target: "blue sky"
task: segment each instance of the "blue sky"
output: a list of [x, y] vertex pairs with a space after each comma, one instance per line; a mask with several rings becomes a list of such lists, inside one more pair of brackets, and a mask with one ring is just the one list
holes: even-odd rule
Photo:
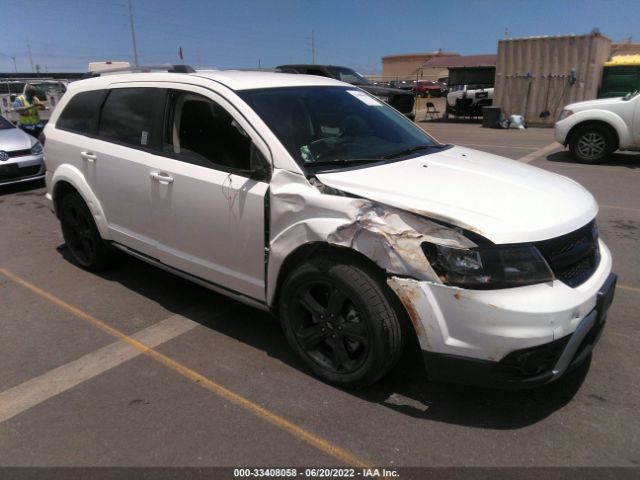
[[[466, 54], [496, 53], [498, 41], [508, 28], [510, 37], [588, 33], [595, 27], [615, 41], [630, 37], [640, 43], [640, 0], [380, 0], [132, 0], [140, 64], [179, 63], [177, 47], [182, 46], [185, 63], [202, 68], [240, 68], [273, 67], [281, 63], [311, 62], [311, 31], [315, 30], [316, 62], [351, 66], [366, 74], [381, 72], [381, 57], [390, 54], [431, 51], [440, 49]], [[116, 60], [133, 61], [127, 0], [0, 0], [3, 31], [0, 49], [0, 72], [14, 72], [14, 58], [20, 72], [31, 71], [27, 43], [31, 48], [33, 63], [41, 65], [41, 71], [85, 71], [89, 61]]]

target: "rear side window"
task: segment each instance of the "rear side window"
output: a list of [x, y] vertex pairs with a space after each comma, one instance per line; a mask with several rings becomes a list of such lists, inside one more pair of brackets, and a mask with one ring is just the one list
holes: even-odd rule
[[97, 90], [78, 93], [70, 100], [58, 119], [55, 127], [81, 134], [95, 134], [97, 125], [98, 111], [105, 95], [105, 90]]
[[101, 115], [98, 135], [102, 138], [138, 147], [150, 147], [155, 144], [155, 140], [158, 133], [155, 127], [159, 124], [158, 119], [164, 105], [165, 90], [156, 88], [124, 88], [111, 90], [104, 104]]

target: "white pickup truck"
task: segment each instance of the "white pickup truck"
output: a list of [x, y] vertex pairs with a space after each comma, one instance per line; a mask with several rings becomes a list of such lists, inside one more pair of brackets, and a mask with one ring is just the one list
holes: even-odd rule
[[464, 115], [482, 115], [482, 107], [492, 105], [494, 92], [494, 88], [481, 85], [471, 85], [458, 85], [450, 86], [449, 91], [446, 97], [446, 110], [447, 114], [452, 114], [457, 116]]
[[557, 141], [565, 146], [569, 146], [571, 153], [580, 161], [586, 163], [599, 163], [605, 160], [614, 150], [637, 150], [640, 146], [640, 92], [636, 91], [623, 97], [611, 98], [579, 102], [568, 105], [563, 109], [558, 120], [555, 125], [555, 137]]

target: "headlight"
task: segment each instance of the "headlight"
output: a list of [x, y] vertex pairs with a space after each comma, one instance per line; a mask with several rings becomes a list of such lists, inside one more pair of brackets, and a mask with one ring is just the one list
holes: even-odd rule
[[390, 99], [390, 97], [389, 96], [381, 95], [376, 95], [377, 98], [382, 101], [386, 103], [388, 103]]
[[39, 155], [43, 153], [43, 149], [40, 143], [35, 143], [31, 148], [31, 150], [30, 151], [32, 155]]
[[548, 265], [536, 247], [529, 245], [479, 247], [467, 249], [453, 248], [426, 242], [422, 244], [423, 250], [433, 268], [445, 284], [472, 289], [495, 289], [516, 287], [552, 281], [554, 277]]
[[564, 109], [563, 109], [560, 114], [559, 120], [558, 121], [564, 120], [565, 119], [574, 113], [572, 110]]

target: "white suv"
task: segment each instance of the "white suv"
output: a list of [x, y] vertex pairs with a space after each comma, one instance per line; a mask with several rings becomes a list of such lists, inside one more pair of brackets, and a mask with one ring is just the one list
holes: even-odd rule
[[640, 146], [640, 91], [622, 97], [585, 101], [567, 105], [562, 111], [559, 119], [555, 125], [555, 137], [557, 141], [565, 146], [569, 146], [571, 153], [580, 161], [586, 163], [599, 163], [606, 160], [611, 153], [616, 150], [638, 150]]
[[46, 128], [47, 197], [61, 222], [64, 238], [77, 265], [90, 270], [106, 267], [112, 246], [226, 295], [276, 314], [281, 320], [288, 342], [313, 372], [326, 381], [351, 387], [374, 383], [393, 367], [406, 345], [419, 344], [431, 379], [496, 386], [535, 386], [555, 379], [588, 356], [602, 329], [615, 284], [610, 252], [598, 237], [595, 221], [598, 208], [592, 195], [572, 180], [514, 161], [465, 148], [440, 144], [394, 109], [352, 85], [323, 77], [260, 72], [212, 71], [187, 73], [141, 73], [113, 74], [72, 83]]

